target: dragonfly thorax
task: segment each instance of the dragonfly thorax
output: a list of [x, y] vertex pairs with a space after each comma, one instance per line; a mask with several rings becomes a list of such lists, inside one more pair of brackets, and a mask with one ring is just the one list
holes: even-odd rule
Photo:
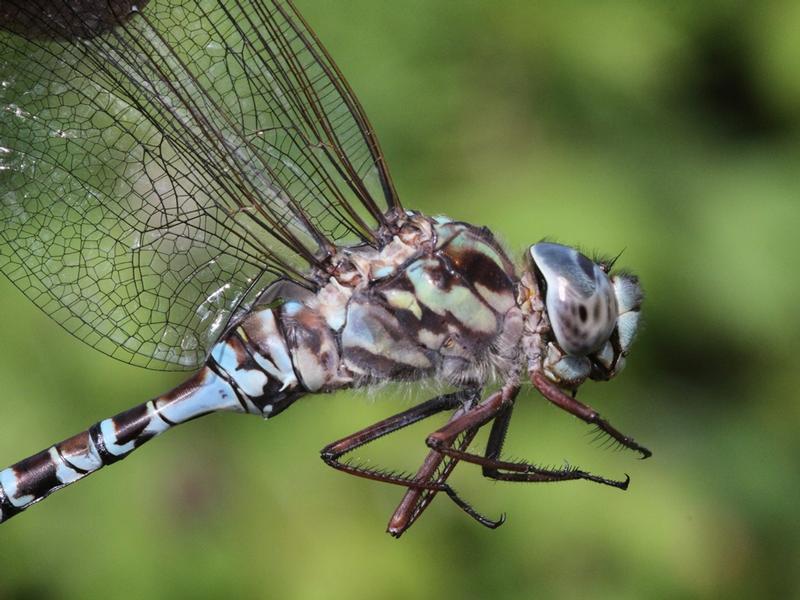
[[233, 379], [246, 398], [245, 404], [254, 406], [266, 416], [277, 414], [303, 393], [326, 391], [393, 380], [440, 379], [457, 386], [481, 386], [492, 376], [517, 370], [523, 321], [516, 299], [516, 277], [513, 265], [488, 230], [463, 223], [412, 213], [384, 245], [342, 248], [325, 280], [319, 272], [314, 276], [322, 282], [315, 294], [298, 287], [281, 286], [280, 299], [254, 311], [228, 332], [212, 351], [212, 360]]
[[397, 225], [391, 240], [379, 249], [355, 248], [345, 250], [342, 266], [348, 264], [352, 267], [335, 276], [323, 290], [344, 287], [348, 288], [343, 325], [336, 331], [341, 343], [343, 364], [356, 381], [437, 377], [456, 385], [467, 383], [481, 384], [494, 372], [507, 371], [512, 357], [516, 358], [522, 327], [521, 313], [515, 299], [515, 271], [512, 263], [488, 230], [442, 217], [429, 218], [410, 211]]

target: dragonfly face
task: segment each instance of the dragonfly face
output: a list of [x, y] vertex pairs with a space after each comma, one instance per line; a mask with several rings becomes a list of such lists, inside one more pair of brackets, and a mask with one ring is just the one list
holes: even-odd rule
[[575, 388], [588, 377], [596, 379], [609, 379], [621, 370], [638, 326], [639, 312], [643, 296], [637, 278], [624, 273], [609, 274], [610, 264], [605, 262], [596, 263], [574, 248], [550, 242], [539, 242], [529, 249], [528, 258], [530, 273], [529, 282], [535, 285], [539, 301], [533, 309], [538, 325], [545, 333], [540, 341], [544, 371], [553, 382]]

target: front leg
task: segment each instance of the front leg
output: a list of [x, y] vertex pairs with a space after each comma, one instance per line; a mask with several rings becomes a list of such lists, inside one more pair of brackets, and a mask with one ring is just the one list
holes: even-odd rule
[[586, 422], [595, 426], [625, 447], [640, 453], [642, 459], [646, 459], [653, 454], [650, 450], [640, 445], [631, 438], [623, 434], [616, 429], [607, 421], [600, 416], [595, 410], [571, 397], [555, 384], [548, 379], [541, 371], [537, 370], [531, 374], [531, 380], [534, 386], [541, 392], [544, 397], [559, 407]]
[[630, 482], [629, 476], [622, 481], [596, 476], [576, 468], [548, 469], [527, 462], [519, 461], [512, 462], [499, 459], [513, 409], [513, 403], [500, 410], [495, 418], [486, 447], [486, 454], [482, 456], [466, 452], [459, 448], [455, 448], [449, 443], [445, 427], [427, 437], [427, 444], [436, 451], [457, 460], [482, 466], [484, 477], [501, 481], [520, 481], [532, 483], [583, 479], [625, 490]]
[[[469, 414], [464, 415], [461, 419], [453, 421], [429, 436], [426, 441], [428, 446], [440, 453], [454, 459], [482, 466], [484, 475], [489, 478], [506, 481], [531, 482], [551, 482], [583, 479], [626, 490], [630, 481], [628, 477], [622, 482], [593, 475], [579, 469], [567, 468], [557, 470], [544, 468], [525, 462], [511, 462], [498, 460], [507, 431], [513, 409], [513, 398], [510, 400], [498, 392]], [[494, 417], [485, 456], [481, 456], [453, 447], [452, 443], [460, 429], [466, 423], [477, 423], [478, 428]]]
[[550, 479], [542, 477], [549, 470], [539, 468], [527, 463], [510, 463], [513, 464], [524, 464], [528, 467], [525, 471], [504, 468], [509, 462], [498, 460], [507, 434], [513, 407], [511, 405], [500, 413], [492, 425], [484, 457], [485, 460], [481, 462], [483, 475], [488, 478], [497, 480], [530, 482], [543, 481], [559, 481], [573, 479], [583, 479], [600, 483], [625, 490], [628, 486], [630, 479], [627, 475], [625, 481], [610, 480], [576, 469], [564, 469], [557, 471], [549, 471], [550, 475], [556, 475]]

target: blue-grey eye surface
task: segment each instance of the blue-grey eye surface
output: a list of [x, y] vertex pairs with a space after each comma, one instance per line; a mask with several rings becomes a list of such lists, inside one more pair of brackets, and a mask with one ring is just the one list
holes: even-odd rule
[[582, 356], [599, 350], [608, 340], [617, 322], [618, 308], [613, 288], [605, 272], [587, 257], [574, 248], [553, 243], [544, 242], [533, 245], [530, 251], [534, 262], [546, 283], [546, 304], [548, 315], [558, 342], [568, 354]]

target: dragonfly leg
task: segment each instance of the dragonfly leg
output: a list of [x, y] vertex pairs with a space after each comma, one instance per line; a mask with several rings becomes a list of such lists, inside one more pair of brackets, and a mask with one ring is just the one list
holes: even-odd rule
[[[447, 424], [438, 433], [447, 429], [449, 447], [456, 447], [457, 451], [464, 453], [480, 428], [491, 419], [502, 407], [512, 403], [520, 388], [516, 385], [509, 385], [487, 398], [483, 403], [465, 410], [456, 412]], [[431, 502], [435, 493], [424, 489], [409, 489], [390, 520], [387, 530], [391, 535], [398, 537], [414, 523]], [[414, 478], [418, 480], [431, 481], [445, 481], [459, 459], [433, 448]], [[490, 528], [499, 527], [505, 520], [505, 514], [495, 521], [482, 516], [469, 506], [465, 508], [460, 502], [456, 501], [459, 506], [482, 524]]]
[[537, 370], [531, 374], [531, 381], [544, 397], [557, 406], [589, 424], [595, 425], [599, 430], [608, 435], [624, 447], [639, 452], [643, 460], [653, 455], [651, 451], [635, 442], [631, 437], [625, 436], [604, 419], [592, 408], [580, 402], [567, 394], [555, 384], [547, 379], [545, 375]]
[[[390, 519], [386, 531], [395, 537], [400, 537], [421, 515], [430, 504], [437, 494], [437, 490], [410, 487], [406, 493]], [[458, 461], [432, 449], [415, 475], [414, 479], [418, 481], [433, 481], [439, 483], [445, 483]], [[485, 518], [460, 499], [450, 496], [458, 505], [480, 523], [490, 528], [496, 528], [504, 522], [503, 516], [497, 521]], [[479, 428], [477, 427], [464, 432], [456, 442], [459, 449], [465, 450], [472, 441]], [[458, 410], [450, 420], [460, 417], [464, 411]]]
[[320, 451], [322, 459], [331, 467], [339, 469], [347, 465], [338, 460], [344, 455], [358, 448], [385, 436], [443, 411], [457, 408], [462, 405], [468, 394], [475, 393], [472, 389], [438, 396], [347, 436], [326, 446]]
[[552, 469], [542, 468], [527, 462], [516, 461], [514, 462], [498, 460], [506, 436], [514, 404], [508, 404], [500, 410], [494, 420], [484, 456], [476, 455], [448, 445], [445, 438], [437, 432], [428, 437], [427, 443], [431, 448], [454, 459], [482, 466], [484, 476], [491, 479], [506, 481], [531, 482], [552, 482], [582, 479], [626, 490], [629, 483], [629, 476], [623, 481], [613, 480], [597, 476], [575, 468]]
[[462, 406], [467, 394], [475, 393], [472, 389], [439, 396], [392, 416], [330, 444], [321, 450], [321, 457], [326, 464], [338, 470], [360, 477], [393, 484], [424, 489], [434, 489], [438, 491], [445, 491], [445, 485], [419, 481], [409, 475], [371, 468], [340, 461], [341, 457], [360, 447], [440, 412]]
[[[433, 478], [445, 457], [432, 451], [416, 476], [390, 472], [342, 462], [340, 458], [344, 455], [379, 438], [443, 411], [458, 408], [453, 418], [460, 416], [465, 406], [470, 406], [481, 390], [469, 389], [436, 397], [412, 408], [377, 423], [326, 446], [321, 452], [322, 459], [331, 467], [356, 476], [410, 488], [408, 493], [417, 492], [416, 498], [423, 494], [427, 500], [425, 507], [437, 492], [444, 492], [465, 512], [482, 524], [494, 528], [500, 524], [479, 514], [452, 489], [445, 481], [457, 461], [452, 461], [441, 470], [438, 476]], [[399, 536], [393, 532], [390, 526], [389, 533]], [[403, 530], [410, 526], [410, 521]], [[435, 454], [436, 460], [430, 458]], [[419, 516], [421, 509], [414, 518]]]
[[445, 426], [428, 436], [427, 443], [432, 449], [443, 452], [450, 447], [458, 435], [472, 428], [479, 428], [498, 416], [503, 410], [512, 406], [520, 387], [515, 384], [505, 386], [500, 390], [492, 394], [483, 402], [459, 417], [448, 422]]

